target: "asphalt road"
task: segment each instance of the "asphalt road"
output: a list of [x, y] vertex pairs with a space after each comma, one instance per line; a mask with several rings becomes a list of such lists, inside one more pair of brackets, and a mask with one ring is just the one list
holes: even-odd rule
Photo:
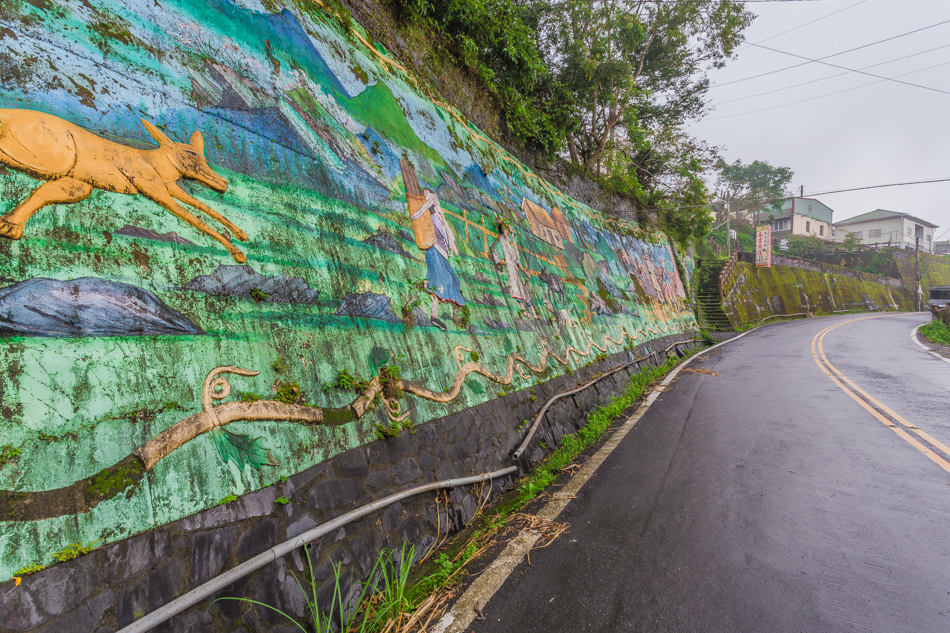
[[[900, 314], [867, 319], [858, 315], [797, 321], [764, 327], [695, 361], [671, 384], [560, 516], [571, 528], [549, 547], [531, 552], [531, 565], [522, 562], [483, 609], [486, 620], [473, 622], [468, 630], [483, 632], [638, 631], [811, 631], [950, 632], [950, 457], [938, 448], [950, 446], [950, 364], [931, 356], [910, 340], [911, 329], [929, 319], [926, 314]], [[811, 351], [815, 341], [815, 354], [832, 365], [819, 367]]]

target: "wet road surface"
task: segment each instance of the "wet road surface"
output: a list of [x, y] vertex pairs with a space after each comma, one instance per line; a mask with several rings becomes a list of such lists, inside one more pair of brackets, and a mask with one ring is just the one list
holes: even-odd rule
[[913, 344], [909, 332], [930, 318], [925, 314], [900, 314], [872, 318], [856, 315], [774, 324], [710, 352], [687, 367], [613, 452], [559, 518], [571, 528], [548, 548], [532, 552], [530, 567], [523, 561], [483, 609], [486, 619], [468, 627], [474, 632], [583, 631], [811, 631], [950, 632], [950, 456], [942, 452], [950, 443], [950, 366]]

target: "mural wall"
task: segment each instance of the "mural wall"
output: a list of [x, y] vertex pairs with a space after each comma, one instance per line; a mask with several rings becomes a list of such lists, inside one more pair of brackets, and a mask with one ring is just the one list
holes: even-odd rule
[[543, 381], [604, 354], [697, 327], [684, 299], [693, 261], [677, 254], [667, 237], [612, 220], [566, 197], [425, 91], [359, 27], [322, 10], [319, 1], [239, 0], [8, 0], [0, 4], [0, 417], [0, 578], [30, 563], [45, 563], [68, 543], [107, 543], [193, 514], [226, 498], [259, 489], [356, 446]]

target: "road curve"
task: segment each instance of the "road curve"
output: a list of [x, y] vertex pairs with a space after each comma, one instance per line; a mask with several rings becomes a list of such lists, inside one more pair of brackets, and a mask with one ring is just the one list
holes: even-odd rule
[[770, 325], [709, 353], [686, 368], [622, 441], [559, 517], [571, 529], [551, 546], [531, 553], [531, 565], [522, 562], [483, 609], [486, 618], [468, 627], [473, 632], [584, 631], [833, 631], [922, 632], [950, 630], [950, 472], [938, 462], [950, 462], [950, 366], [915, 345], [908, 334], [930, 317], [924, 313], [865, 317], [851, 315]]

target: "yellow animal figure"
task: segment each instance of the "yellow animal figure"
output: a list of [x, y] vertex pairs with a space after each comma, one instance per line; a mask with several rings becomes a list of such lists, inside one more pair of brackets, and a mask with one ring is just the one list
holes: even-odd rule
[[204, 157], [204, 141], [200, 132], [193, 132], [189, 143], [176, 143], [144, 118], [142, 124], [159, 145], [158, 149], [140, 150], [104, 139], [76, 125], [55, 116], [30, 110], [0, 109], [0, 163], [33, 177], [47, 181], [11, 211], [0, 217], [0, 236], [18, 240], [22, 235], [26, 221], [46, 205], [72, 203], [84, 200], [95, 189], [131, 195], [140, 194], [158, 204], [186, 223], [218, 240], [240, 264], [246, 261], [246, 255], [224, 237], [175, 201], [181, 201], [205, 213], [227, 227], [239, 241], [247, 241], [247, 234], [216, 211], [182, 190], [176, 182], [182, 178], [192, 179], [220, 193], [226, 192], [228, 181], [211, 170]]

